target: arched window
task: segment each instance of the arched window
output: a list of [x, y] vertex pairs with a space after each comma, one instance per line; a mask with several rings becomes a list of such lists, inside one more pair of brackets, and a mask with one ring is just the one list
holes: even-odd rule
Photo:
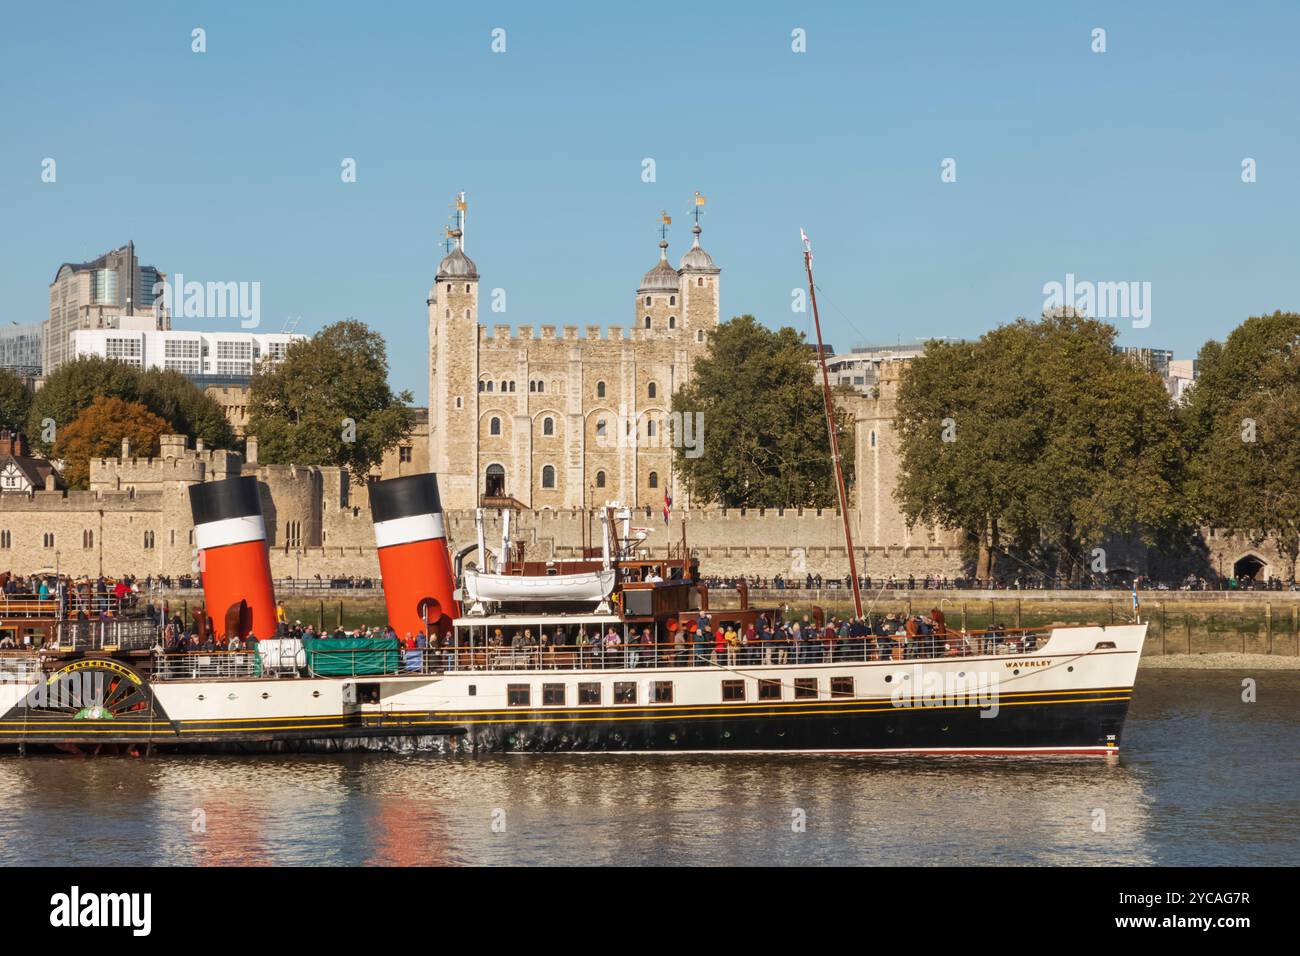
[[449, 308], [445, 310], [445, 317], [446, 319], [450, 319], [450, 310]]
[[602, 488], [606, 487], [606, 473], [602, 470], [597, 472], [595, 479], [595, 484], [597, 488]]
[[652, 399], [656, 398], [657, 391], [657, 387], [655, 382], [650, 382], [648, 385], [648, 397]]
[[656, 434], [656, 423], [652, 418], [646, 422], [647, 432], [647, 438], [654, 438]]
[[599, 439], [605, 437], [607, 432], [606, 420], [602, 418], [597, 420], [595, 430], [596, 435]]
[[697, 280], [697, 285], [702, 287], [704, 285], [704, 281], [703, 277], [699, 277]]
[[508, 382], [504, 380], [501, 383], [501, 391], [504, 393], [508, 391]]
[[542, 470], [542, 487], [545, 489], [554, 489], [556, 480], [554, 467], [550, 465], [545, 465]]
[[451, 283], [447, 283], [446, 291], [449, 293], [452, 291], [452, 287]]
[[478, 390], [481, 394], [485, 389], [485, 383], [480, 380], [478, 384]]
[[647, 315], [644, 320], [644, 327], [648, 329], [651, 328], [651, 316]]
[[468, 307], [464, 311], [464, 317], [468, 320], [471, 316], [471, 311]]
[[490, 497], [502, 496], [505, 492], [505, 472], [504, 467], [498, 464], [494, 464], [487, 467], [485, 478], [485, 494]]
[[535, 380], [530, 380], [529, 385], [529, 389], [530, 393], [535, 393], [537, 384]]
[[94, 532], [88, 529], [83, 531], [83, 548], [88, 549], [92, 549], [94, 545]]
[[471, 285], [468, 283], [466, 283], [465, 288], [465, 292], [468, 293], [471, 291]]
[[509, 383], [509, 391], [513, 394], [516, 390], [515, 383], [512, 379]]
[[671, 296], [670, 295], [669, 302], [670, 306], [676, 304], [676, 299], [675, 295]]
[[652, 302], [652, 300], [650, 296], [646, 296], [645, 299], [645, 304], [646, 306], [650, 306]]
[[543, 393], [545, 388], [545, 384], [543, 380], [538, 380], [537, 385], [537, 393]]
[[490, 420], [489, 431], [490, 435], [495, 436], [499, 436], [501, 433], [501, 421], [499, 417], [494, 417]]
[[649, 473], [648, 480], [648, 486], [651, 488], [658, 488], [658, 473], [653, 471]]
[[554, 419], [549, 416], [543, 419], [543, 436], [550, 436], [554, 435]]
[[606, 385], [604, 381], [598, 381], [596, 389], [597, 398], [606, 398]]
[[870, 432], [870, 447], [876, 447], [876, 433], [874, 430]]
[[704, 342], [704, 331], [701, 329], [697, 330], [696, 337], [697, 342], [702, 343]]
[[676, 320], [675, 316], [670, 316], [668, 320], [668, 326], [671, 330], [676, 328]]

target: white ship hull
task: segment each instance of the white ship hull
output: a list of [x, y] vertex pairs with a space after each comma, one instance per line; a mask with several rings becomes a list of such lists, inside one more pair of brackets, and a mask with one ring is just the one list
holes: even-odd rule
[[241, 678], [141, 682], [147, 710], [104, 719], [83, 715], [36, 715], [22, 706], [37, 681], [0, 683], [0, 743], [70, 745], [106, 743], [204, 749], [222, 745], [410, 745], [414, 741], [436, 747], [475, 751], [764, 752], [895, 754], [1105, 754], [1117, 752], [1146, 626], [1059, 628], [1034, 652], [908, 660], [764, 663], [759, 660], [647, 660], [621, 655], [608, 666], [552, 667], [543, 654], [529, 666], [487, 670], [482, 656], [463, 661], [467, 670], [435, 651], [417, 660], [403, 654], [402, 666], [418, 666], [423, 672], [339, 677]]

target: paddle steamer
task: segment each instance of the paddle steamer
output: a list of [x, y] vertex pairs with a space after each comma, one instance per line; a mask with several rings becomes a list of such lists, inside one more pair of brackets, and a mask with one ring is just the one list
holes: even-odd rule
[[[647, 530], [631, 528], [631, 514], [611, 507], [600, 513], [600, 542], [572, 561], [529, 559], [510, 537], [507, 510], [499, 549], [488, 549], [479, 513], [477, 540], [454, 556], [449, 553], [435, 476], [427, 473], [375, 483], [369, 491], [389, 626], [412, 640], [293, 639], [278, 622], [256, 479], [240, 476], [190, 487], [205, 599], [196, 626], [218, 637], [217, 648], [173, 654], [159, 646], [159, 624], [112, 607], [76, 607], [65, 599], [0, 603], [0, 629], [18, 633], [20, 649], [0, 652], [0, 746], [143, 752], [153, 749], [428, 748], [475, 751], [762, 752], [885, 754], [1109, 754], [1117, 751], [1147, 626], [1140, 624], [974, 633], [948, 628], [939, 615], [934, 633], [834, 635], [819, 617], [798, 642], [775, 632], [779, 611], [750, 607], [742, 585], [737, 608], [712, 608], [695, 558], [686, 546], [650, 548]], [[805, 252], [841, 514], [847, 511], [809, 251]], [[865, 618], [847, 517], [844, 529], [856, 619]], [[755, 637], [739, 647], [700, 639], [711, 632], [750, 633]]]

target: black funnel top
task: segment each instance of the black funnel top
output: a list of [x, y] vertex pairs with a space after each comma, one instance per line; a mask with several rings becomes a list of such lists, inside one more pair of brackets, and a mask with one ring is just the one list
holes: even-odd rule
[[431, 472], [380, 481], [370, 486], [369, 495], [373, 521], [377, 523], [419, 515], [442, 513], [436, 475]]
[[242, 476], [191, 485], [188, 490], [193, 520], [196, 526], [215, 521], [250, 516], [261, 516], [262, 512], [257, 480], [254, 476]]

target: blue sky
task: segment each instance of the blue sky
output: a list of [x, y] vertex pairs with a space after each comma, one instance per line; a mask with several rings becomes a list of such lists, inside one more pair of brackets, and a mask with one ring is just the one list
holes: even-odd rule
[[[425, 402], [426, 299], [452, 197], [463, 188], [471, 201], [467, 250], [480, 266], [483, 290], [506, 289], [506, 314], [481, 313], [485, 324], [632, 324], [635, 284], [656, 259], [658, 210], [673, 214], [671, 258], [687, 249], [692, 191], [707, 195], [704, 243], [722, 268], [723, 311], [809, 330], [810, 315], [791, 313], [791, 291], [803, 281], [798, 228], [813, 236], [826, 337], [835, 346], [973, 335], [1042, 307], [1044, 282], [1079, 279], [1152, 283], [1150, 327], [1119, 322], [1123, 344], [1171, 348], [1184, 357], [1254, 313], [1300, 307], [1295, 216], [1299, 203], [1297, 4], [1093, 3], [955, 4], [657, 3], [653, 4], [217, 3], [48, 4], [8, 4], [0, 16], [0, 259], [0, 321], [37, 321], [46, 314], [47, 286], [60, 262], [91, 257], [134, 238], [143, 261], [200, 280], [262, 282], [263, 329], [278, 330], [293, 315], [305, 332], [350, 315], [387, 336], [393, 383]], [[340, 181], [342, 158], [357, 159], [357, 183]], [[57, 160], [57, 183], [41, 183], [41, 160]], [[191, 53], [192, 28], [206, 29], [207, 53]], [[1257, 160], [1258, 182], [1240, 181], [1244, 157]], [[940, 182], [940, 163], [955, 158], [957, 182]], [[506, 53], [491, 53], [491, 30], [506, 30]], [[1091, 52], [1093, 28], [1106, 29], [1106, 53]], [[807, 53], [791, 52], [793, 29], [806, 30]], [[656, 182], [641, 181], [643, 158], [656, 160]]]

